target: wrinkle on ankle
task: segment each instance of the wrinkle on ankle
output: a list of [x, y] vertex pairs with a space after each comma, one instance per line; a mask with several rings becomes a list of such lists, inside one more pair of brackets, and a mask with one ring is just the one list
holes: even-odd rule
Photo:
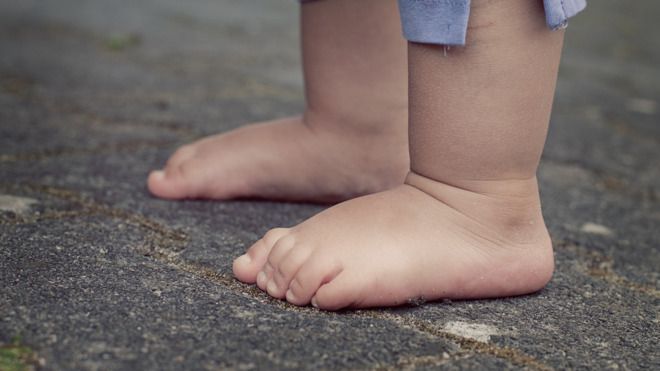
[[[438, 181], [410, 171], [404, 183], [426, 194], [460, 214], [475, 224], [493, 232], [502, 237], [503, 240], [518, 244], [538, 243], [549, 239], [542, 215], [539, 195], [535, 177], [520, 184], [516, 181], [500, 181], [496, 184], [488, 182], [498, 188], [504, 188], [505, 192], [491, 191], [484, 189], [475, 190], [470, 188], [456, 186], [452, 184]], [[513, 190], [507, 190], [505, 186], [507, 182], [512, 182], [511, 186]]]

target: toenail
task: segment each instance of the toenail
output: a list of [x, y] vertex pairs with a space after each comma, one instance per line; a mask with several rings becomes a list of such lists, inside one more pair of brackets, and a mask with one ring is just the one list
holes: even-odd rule
[[311, 300], [311, 305], [316, 308], [318, 308], [318, 306], [317, 302], [316, 297], [313, 297]]
[[257, 276], [257, 282], [260, 286], [264, 286], [266, 284], [267, 276], [265, 272], [261, 271]]
[[269, 281], [267, 285], [267, 289], [268, 293], [274, 293], [276, 292], [278, 288], [276, 284], [272, 279], [271, 281]]
[[295, 301], [295, 296], [291, 290], [287, 290], [285, 297], [286, 297], [286, 300], [290, 302]]
[[164, 178], [165, 176], [165, 175], [164, 171], [160, 170], [156, 170], [152, 172], [153, 176], [159, 179], [159, 180]]
[[239, 256], [236, 260], [237, 263], [240, 264], [246, 265], [251, 263], [252, 260], [250, 256], [246, 254]]

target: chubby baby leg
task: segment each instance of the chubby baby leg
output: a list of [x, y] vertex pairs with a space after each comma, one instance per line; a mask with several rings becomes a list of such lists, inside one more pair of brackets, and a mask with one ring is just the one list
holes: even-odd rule
[[156, 196], [170, 199], [193, 198], [227, 199], [245, 197], [321, 202], [336, 202], [394, 187], [402, 183], [408, 170], [407, 111], [407, 78], [406, 43], [403, 39], [395, 0], [334, 0], [304, 3], [301, 7], [302, 49], [306, 102], [305, 113], [294, 117], [248, 125], [233, 131], [205, 138], [182, 147], [171, 157], [164, 168], [151, 173], [148, 180], [148, 188]]
[[410, 145], [411, 166], [405, 184], [393, 189], [341, 203], [292, 228], [273, 230], [234, 262], [234, 272], [241, 281], [256, 284], [271, 295], [298, 305], [312, 304], [324, 309], [399, 305], [411, 300], [486, 298], [525, 294], [541, 289], [551, 277], [554, 265], [551, 241], [543, 219], [535, 174], [544, 143], [550, 114], [564, 31], [550, 31], [545, 24], [541, 1], [511, 0], [495, 2], [473, 0], [467, 46], [449, 48], [409, 43]]

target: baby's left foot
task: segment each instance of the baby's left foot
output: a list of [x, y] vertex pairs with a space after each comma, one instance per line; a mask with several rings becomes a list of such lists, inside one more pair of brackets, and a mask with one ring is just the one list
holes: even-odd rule
[[536, 179], [504, 181], [474, 181], [448, 185], [411, 173], [403, 185], [391, 190], [362, 197], [339, 204], [292, 228], [273, 229], [234, 262], [234, 273], [242, 282], [255, 283], [273, 297], [282, 298], [295, 305], [312, 304], [322, 309], [335, 310], [346, 307], [393, 306], [421, 300], [487, 298], [527, 294], [541, 289], [551, 278], [554, 264], [551, 242], [542, 217]]

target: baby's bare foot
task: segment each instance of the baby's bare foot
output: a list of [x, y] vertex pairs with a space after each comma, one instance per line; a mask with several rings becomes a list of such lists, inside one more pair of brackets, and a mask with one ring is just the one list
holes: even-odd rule
[[484, 298], [518, 295], [538, 291], [550, 280], [554, 266], [551, 242], [541, 214], [536, 179], [508, 181], [489, 181], [447, 185], [410, 173], [405, 184], [394, 189], [348, 201], [333, 207], [292, 228], [271, 230], [233, 263], [235, 275], [243, 282], [254, 283], [274, 297], [284, 299], [296, 305], [312, 304], [323, 309], [334, 310], [346, 307], [392, 306], [419, 300]]
[[364, 124], [332, 122], [312, 114], [245, 126], [227, 133], [208, 137], [180, 148], [168, 161], [165, 169], [151, 172], [148, 181], [149, 190], [156, 196], [171, 199], [196, 198], [226, 199], [250, 197], [284, 200], [323, 202], [335, 202], [391, 188], [403, 182], [408, 166], [407, 141], [404, 111], [402, 117], [392, 118], [400, 122]]

